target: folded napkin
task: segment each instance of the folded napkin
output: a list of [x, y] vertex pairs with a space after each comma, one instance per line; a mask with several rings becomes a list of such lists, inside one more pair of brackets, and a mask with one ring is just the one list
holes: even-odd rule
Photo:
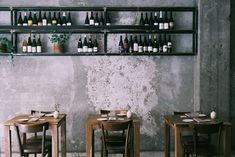
[[35, 117], [32, 118], [27, 121], [30, 122], [34, 122], [39, 120], [39, 118]]

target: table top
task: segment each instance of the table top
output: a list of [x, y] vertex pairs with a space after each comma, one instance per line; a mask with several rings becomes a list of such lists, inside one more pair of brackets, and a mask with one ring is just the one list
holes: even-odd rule
[[[21, 123], [32, 124], [36, 124], [44, 122], [49, 122], [49, 125], [57, 125], [61, 123], [66, 117], [66, 114], [59, 114], [59, 117], [57, 118], [52, 117], [54, 116], [44, 116], [39, 119], [39, 120], [32, 122], [23, 122]], [[28, 119], [32, 118], [30, 114], [20, 114], [22, 115], [17, 115], [14, 117], [4, 122], [4, 125], [7, 126], [12, 126], [16, 123], [19, 123], [19, 120], [22, 119]]]

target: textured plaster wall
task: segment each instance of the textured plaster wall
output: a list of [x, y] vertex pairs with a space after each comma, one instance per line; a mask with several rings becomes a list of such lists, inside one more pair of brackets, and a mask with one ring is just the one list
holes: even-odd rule
[[[153, 57], [147, 56], [113, 56], [109, 57], [105, 56], [71, 57], [15, 57], [13, 65], [9, 57], [0, 57], [0, 107], [1, 111], [0, 118], [0, 138], [2, 144], [3, 138], [3, 130], [2, 125], [5, 120], [17, 114], [24, 113], [29, 113], [30, 109], [45, 110], [54, 110], [54, 103], [61, 103], [60, 111], [67, 113], [67, 147], [69, 151], [85, 151], [85, 121], [88, 114], [96, 112], [104, 108], [112, 109], [125, 108], [130, 104], [132, 112], [136, 113], [141, 119], [141, 150], [163, 150], [164, 146], [164, 130], [163, 115], [171, 113], [175, 110], [182, 110], [193, 111], [194, 108], [200, 108], [198, 102], [207, 105], [200, 98], [200, 87], [204, 85], [208, 86], [199, 73], [209, 69], [205, 66], [201, 66], [202, 63], [207, 62], [210, 57], [202, 54], [206, 53], [213, 54], [213, 51], [201, 42], [198, 56], [157, 56]], [[207, 14], [213, 6], [213, 0], [210, 5], [202, 1], [186, 0], [147, 0], [143, 1], [139, 0], [119, 0], [121, 1], [107, 0], [102, 1], [84, 0], [79, 1], [73, 0], [60, 0], [34, 1], [24, 0], [20, 1], [6, 0], [1, 0], [0, 6], [43, 6], [154, 6], [197, 6], [199, 3], [199, 13], [202, 5], [209, 8], [202, 8], [203, 14], [200, 14], [200, 22], [212, 18]], [[215, 21], [208, 25], [207, 31], [214, 27], [215, 23], [220, 26], [224, 24], [223, 21]], [[114, 37], [109, 42], [114, 52], [118, 37]], [[222, 30], [221, 36], [227, 40], [229, 30]], [[225, 59], [215, 63], [216, 65], [220, 63], [227, 65], [227, 54]], [[181, 41], [183, 45], [187, 45], [191, 43], [186, 38]], [[96, 148], [99, 148], [99, 138], [97, 134], [96, 143]], [[212, 96], [204, 91], [203, 100], [208, 96]], [[47, 43], [46, 49], [50, 52], [50, 45]], [[219, 75], [227, 74], [227, 72], [219, 71]], [[203, 35], [201, 40], [206, 41], [206, 35]], [[77, 43], [71, 43], [69, 47], [73, 47]], [[225, 1], [226, 6], [230, 4], [228, 0]], [[205, 84], [200, 86], [200, 81]], [[210, 84], [214, 80], [208, 80]], [[226, 104], [227, 99], [224, 98]], [[206, 92], [206, 87], [203, 88]], [[224, 87], [221, 92], [224, 92]], [[1, 151], [3, 147], [1, 144]]]

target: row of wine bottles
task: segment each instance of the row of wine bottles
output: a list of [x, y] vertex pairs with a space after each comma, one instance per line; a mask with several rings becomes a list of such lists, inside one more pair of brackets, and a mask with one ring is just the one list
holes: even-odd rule
[[57, 16], [55, 11], [52, 18], [51, 12], [50, 11], [47, 15], [47, 12], [44, 12], [43, 18], [41, 12], [42, 11], [39, 11], [38, 16], [36, 12], [33, 12], [33, 16], [32, 17], [32, 12], [29, 12], [28, 17], [26, 12], [24, 12], [24, 18], [22, 18], [22, 15], [20, 11], [19, 16], [17, 21], [17, 25], [20, 26], [55, 26], [70, 26], [72, 25], [72, 21], [71, 17], [70, 12], [68, 12], [68, 16], [66, 16], [66, 12], [63, 12], [61, 18], [61, 14], [62, 13], [58, 12]]
[[163, 30], [173, 29], [174, 27], [174, 18], [173, 20], [172, 10], [170, 13], [170, 17], [168, 20], [168, 13], [169, 12], [165, 11], [165, 15], [163, 19], [163, 13], [161, 10], [159, 13], [159, 18], [158, 16], [158, 12], [156, 12], [155, 11], [154, 16], [153, 18], [153, 14], [154, 13], [150, 12], [150, 16], [149, 17], [147, 11], [145, 14], [145, 18], [144, 19], [144, 14], [142, 13], [141, 12], [140, 22], [139, 20], [139, 25], [146, 25], [144, 26], [153, 25], [157, 27], [155, 28], [161, 30], [165, 29]]
[[92, 11], [90, 14], [90, 18], [88, 13], [87, 11], [86, 15], [85, 22], [84, 21], [85, 25], [93, 25], [97, 26], [102, 25], [111, 25], [111, 22], [110, 17], [108, 13], [106, 13], [106, 20], [104, 20], [103, 15], [103, 13], [100, 13], [100, 17], [97, 11], [95, 14], [95, 18]]
[[80, 35], [78, 42], [77, 47], [77, 52], [80, 53], [93, 53], [91, 52], [97, 53], [98, 51], [98, 45], [97, 38], [95, 38], [92, 42], [92, 37], [90, 36], [87, 42], [87, 38], [85, 35], [82, 43], [82, 39]]
[[37, 40], [36, 42], [36, 38], [35, 34], [33, 37], [33, 41], [31, 38], [31, 34], [28, 38], [28, 42], [26, 39], [23, 41], [22, 50], [23, 53], [41, 53], [42, 51], [42, 44], [40, 39], [40, 35]]
[[[130, 35], [129, 40], [127, 34], [124, 39], [123, 41], [122, 36], [121, 34], [120, 36], [120, 40], [118, 45], [118, 49], [119, 53], [171, 53], [172, 51], [172, 46], [171, 35], [168, 35], [168, 40], [166, 34], [162, 35], [161, 33], [158, 38], [157, 38], [156, 34], [153, 39], [151, 35], [148, 36], [148, 40], [146, 34], [142, 39], [142, 35], [139, 35], [139, 39], [136, 34], [134, 37], [134, 41], [132, 35]], [[162, 37], [163, 35], [163, 39], [162, 41]]]

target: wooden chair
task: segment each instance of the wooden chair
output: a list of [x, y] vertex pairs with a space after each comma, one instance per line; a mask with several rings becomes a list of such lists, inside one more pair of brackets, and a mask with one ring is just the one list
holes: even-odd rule
[[[220, 149], [221, 131], [223, 123], [221, 122], [217, 123], [209, 123], [205, 124], [201, 123], [194, 124], [190, 127], [192, 127], [194, 131], [194, 138], [193, 148], [191, 148], [192, 152], [190, 152], [190, 154], [196, 157], [199, 155], [202, 156], [214, 156], [214, 155], [218, 157], [220, 156]], [[201, 136], [205, 136], [206, 140], [207, 138], [206, 142], [200, 142], [198, 137]], [[214, 135], [213, 139], [212, 140], [211, 136]], [[214, 140], [216, 141], [213, 141]]]
[[[108, 154], [123, 154], [123, 157], [128, 157], [129, 153], [130, 138], [130, 134], [131, 120], [123, 122], [109, 121], [104, 121], [101, 123], [102, 133], [102, 147], [101, 156], [109, 157], [108, 156]], [[125, 130], [125, 134], [123, 134], [123, 130]], [[106, 131], [110, 132], [108, 133], [110, 134], [106, 134]], [[117, 137], [116, 133], [117, 135], [119, 131], [119, 135]], [[115, 134], [114, 136], [112, 135]]]
[[[48, 157], [51, 157], [51, 141], [47, 141], [45, 140], [46, 134], [46, 130], [48, 130], [49, 123], [47, 122], [43, 122], [45, 123], [33, 124], [21, 124], [19, 123], [15, 125], [15, 130], [16, 128], [18, 142], [21, 156], [28, 157], [29, 154], [41, 154], [42, 157], [44, 157], [47, 153], [48, 155]], [[24, 143], [21, 137], [21, 134], [27, 134], [38, 133], [41, 132], [42, 134], [42, 136], [41, 141], [37, 140], [32, 140], [28, 141], [27, 138]]]

